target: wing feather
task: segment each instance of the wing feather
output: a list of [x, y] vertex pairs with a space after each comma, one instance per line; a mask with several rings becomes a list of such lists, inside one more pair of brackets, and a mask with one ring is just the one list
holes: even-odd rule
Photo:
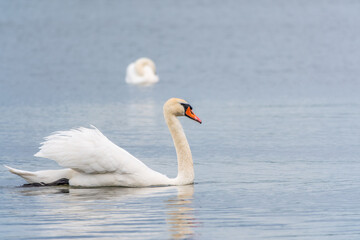
[[82, 127], [65, 131], [59, 131], [45, 138], [45, 141], [41, 143], [40, 151], [33, 156], [47, 158], [56, 161], [60, 166], [73, 169], [85, 173], [109, 173], [113, 172], [126, 173], [133, 173], [148, 169], [148, 167], [125, 150], [116, 145], [101, 133], [96, 127], [92, 126], [92, 128], [86, 128]]

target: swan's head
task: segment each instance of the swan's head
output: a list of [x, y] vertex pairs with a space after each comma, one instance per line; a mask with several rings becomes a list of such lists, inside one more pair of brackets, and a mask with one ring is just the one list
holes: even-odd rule
[[189, 103], [182, 99], [176, 98], [171, 98], [165, 103], [163, 108], [164, 112], [164, 114], [171, 114], [177, 116], [185, 116], [200, 123], [201, 124], [202, 122], [199, 117], [196, 116], [192, 110], [192, 106]]
[[153, 73], [151, 74], [156, 75], [156, 69], [155, 64], [151, 59], [147, 58], [139, 58], [135, 63], [135, 69], [136, 73], [140, 76], [144, 76], [146, 74]]

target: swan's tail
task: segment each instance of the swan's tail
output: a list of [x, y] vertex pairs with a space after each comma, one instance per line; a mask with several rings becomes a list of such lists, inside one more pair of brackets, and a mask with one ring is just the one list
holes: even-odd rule
[[17, 169], [4, 165], [10, 172], [19, 176], [23, 178], [29, 183], [40, 183], [44, 185], [52, 184], [56, 185], [58, 184], [54, 183], [61, 179], [64, 181], [63, 179], [70, 179], [72, 174], [73, 170], [69, 169], [51, 170], [38, 171], [34, 172], [25, 171]]

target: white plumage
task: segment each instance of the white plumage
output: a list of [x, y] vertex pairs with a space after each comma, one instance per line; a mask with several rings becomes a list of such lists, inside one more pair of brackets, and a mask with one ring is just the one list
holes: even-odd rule
[[143, 85], [150, 85], [158, 82], [159, 78], [156, 73], [156, 69], [155, 64], [151, 59], [147, 58], [141, 58], [139, 59], [133, 63], [129, 64], [127, 68], [126, 75], [126, 82], [130, 84]]
[[30, 183], [41, 183], [48, 184], [63, 178], [69, 179], [69, 185], [87, 187], [110, 186], [140, 187], [151, 186], [176, 185], [181, 185], [193, 183], [194, 178], [193, 165], [190, 148], [180, 123], [176, 116], [183, 116], [187, 113], [195, 120], [201, 123], [201, 120], [194, 115], [189, 106], [184, 100], [172, 98], [165, 103], [164, 108], [164, 115], [170, 131], [172, 135], [177, 152], [178, 158], [178, 176], [175, 178], [170, 178], [149, 168], [142, 162], [126, 151], [112, 142], [106, 137], [95, 127], [89, 128], [82, 127], [66, 131], [59, 131], [47, 137], [40, 147], [40, 151], [33, 156], [47, 158], [55, 161], [66, 169], [30, 172], [8, 167], [9, 171], [22, 177]]
[[144, 164], [126, 151], [113, 143], [96, 128], [94, 126], [92, 129], [82, 127], [66, 131], [59, 131], [50, 136], [45, 138], [46, 142], [43, 142], [39, 152], [33, 156], [47, 158], [57, 161], [56, 162], [61, 166], [67, 168], [71, 168], [77, 171], [89, 174], [110, 173], [120, 171], [124, 174], [134, 172], [146, 167]]

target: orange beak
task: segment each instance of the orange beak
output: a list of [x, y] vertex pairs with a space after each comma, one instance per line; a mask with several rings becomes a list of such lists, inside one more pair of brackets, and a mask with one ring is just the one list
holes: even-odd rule
[[196, 116], [193, 112], [190, 107], [188, 107], [185, 113], [186, 116], [200, 123], [201, 124], [202, 122], [199, 117]]

